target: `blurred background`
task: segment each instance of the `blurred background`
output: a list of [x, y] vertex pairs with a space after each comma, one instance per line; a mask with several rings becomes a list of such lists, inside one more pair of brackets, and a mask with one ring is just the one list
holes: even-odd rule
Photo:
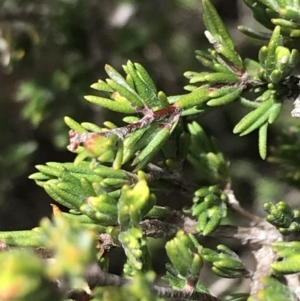
[[[195, 58], [194, 50], [210, 47], [205, 37], [200, 0], [51, 0], [0, 0], [0, 231], [6, 230], [29, 229], [36, 226], [41, 218], [51, 214], [50, 197], [27, 176], [35, 172], [35, 165], [53, 161], [61, 162], [72, 161], [75, 155], [67, 151], [68, 137], [68, 128], [63, 121], [63, 116], [69, 116], [80, 122], [87, 121], [102, 124], [106, 119], [121, 125], [121, 117], [84, 101], [83, 95], [94, 93], [89, 87], [100, 78], [105, 78], [104, 65], [108, 63], [120, 71], [128, 59], [142, 64], [153, 78], [159, 89], [170, 95], [182, 94], [187, 81], [183, 76], [184, 71], [201, 71], [202, 67]], [[275, 202], [284, 199], [295, 206], [299, 200], [299, 193], [276, 176], [280, 167], [259, 159], [257, 147], [257, 132], [241, 138], [231, 133], [234, 126], [249, 110], [233, 103], [196, 119], [207, 132], [216, 137], [226, 157], [230, 160], [233, 188], [239, 201], [247, 208], [263, 216], [262, 205], [265, 200]], [[237, 25], [245, 25], [264, 30], [252, 17], [251, 11], [245, 6], [242, 0], [212, 0], [234, 39], [238, 50], [242, 57], [257, 58], [257, 52], [264, 43], [246, 37], [237, 30]], [[286, 102], [283, 112], [275, 124], [271, 126], [268, 145], [276, 145], [276, 133], [298, 123], [290, 117], [292, 102]], [[152, 241], [151, 252], [159, 256], [154, 263], [155, 270], [161, 273], [166, 259], [162, 242]], [[217, 295], [230, 286], [227, 280], [219, 280], [209, 290]], [[236, 242], [229, 243], [241, 256], [253, 261]], [[215, 245], [215, 239], [205, 238], [208, 244]], [[121, 272], [120, 263], [115, 263], [115, 271]], [[210, 274], [207, 278], [212, 283], [215, 277]]]
[[[68, 142], [68, 130], [63, 121], [63, 116], [69, 116], [78, 121], [91, 121], [99, 124], [108, 119], [120, 124], [120, 117], [84, 101], [83, 96], [92, 93], [89, 86], [100, 78], [105, 78], [103, 67], [107, 63], [119, 70], [128, 59], [143, 64], [153, 78], [159, 89], [165, 91], [167, 95], [184, 94], [183, 86], [188, 83], [182, 74], [186, 71], [202, 71], [201, 66], [195, 58], [194, 50], [209, 47], [203, 33], [204, 29], [200, 0], [65, 0], [40, 1], [28, 0], [0, 0], [0, 7], [0, 158], [0, 230], [29, 229], [36, 226], [41, 217], [51, 214], [51, 200], [41, 188], [27, 177], [35, 171], [34, 165], [53, 161], [64, 162], [73, 160], [74, 156], [65, 149]], [[232, 134], [233, 127], [248, 110], [238, 105], [233, 104], [197, 119], [207, 132], [216, 136], [225, 155], [231, 162], [233, 185], [238, 198], [246, 207], [261, 211], [262, 201], [277, 201], [282, 197], [298, 200], [297, 192], [289, 188], [274, 176], [278, 167], [262, 161], [259, 157], [257, 149], [257, 132], [242, 139]], [[252, 18], [251, 11], [245, 6], [242, 0], [213, 0], [215, 5], [234, 38], [238, 50], [243, 57], [255, 58], [262, 43], [243, 36], [235, 27], [241, 24], [260, 28]], [[286, 105], [284, 112], [277, 123], [270, 130], [275, 132], [298, 121], [289, 119], [292, 103]], [[271, 132], [269, 144], [277, 144]]]

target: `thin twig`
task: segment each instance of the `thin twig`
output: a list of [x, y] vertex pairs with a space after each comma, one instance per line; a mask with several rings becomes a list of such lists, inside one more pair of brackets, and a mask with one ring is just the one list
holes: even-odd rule
[[162, 287], [155, 285], [153, 289], [153, 291], [158, 297], [172, 299], [188, 300], [209, 301], [221, 301], [221, 300], [211, 295], [205, 293], [193, 291], [192, 292], [188, 291], [180, 290], [175, 290], [171, 288]]
[[[85, 276], [88, 284], [92, 287], [101, 286], [110, 286], [119, 287], [133, 283], [132, 280], [108, 273], [102, 271], [96, 263], [88, 268]], [[171, 288], [158, 286], [159, 285], [154, 285], [152, 289], [153, 293], [157, 296], [162, 298], [175, 299], [187, 300], [210, 301], [220, 301], [219, 299], [211, 295], [205, 293], [193, 291], [181, 290], [176, 290]]]
[[[241, 227], [230, 225], [220, 225], [211, 233], [207, 236], [223, 238], [235, 238], [241, 241], [242, 244], [247, 244], [247, 243], [259, 245], [268, 245], [272, 242], [278, 240], [278, 232], [275, 227], [265, 227], [267, 228], [259, 227]], [[202, 236], [202, 234], [196, 231], [196, 226], [197, 222], [189, 217], [182, 214], [179, 216], [174, 216], [175, 220], [166, 222], [156, 219], [149, 219], [142, 221], [139, 225], [143, 231], [146, 236], [156, 238], [167, 238], [171, 237], [175, 235], [177, 231], [181, 229], [188, 233], [195, 234], [197, 238]]]

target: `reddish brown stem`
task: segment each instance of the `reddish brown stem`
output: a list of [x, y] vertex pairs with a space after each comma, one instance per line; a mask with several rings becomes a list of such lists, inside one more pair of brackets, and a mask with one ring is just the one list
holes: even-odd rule
[[[127, 135], [137, 130], [145, 127], [149, 125], [154, 122], [163, 121], [166, 117], [174, 115], [179, 116], [180, 112], [178, 108], [173, 105], [168, 106], [168, 107], [158, 110], [154, 112], [149, 109], [149, 110], [144, 111], [144, 117], [138, 121], [134, 123], [121, 127], [114, 129], [108, 130], [101, 132], [97, 132], [77, 133], [76, 131], [72, 130], [69, 131], [70, 142], [67, 148], [71, 151], [75, 151], [81, 143], [83, 143], [88, 140], [96, 136], [108, 137], [114, 134], [123, 139]], [[176, 120], [176, 118], [173, 119]]]

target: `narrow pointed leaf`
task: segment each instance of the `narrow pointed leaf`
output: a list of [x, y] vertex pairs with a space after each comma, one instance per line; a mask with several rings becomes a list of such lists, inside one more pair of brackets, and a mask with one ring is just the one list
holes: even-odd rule
[[186, 95], [181, 96], [175, 103], [174, 105], [179, 108], [183, 109], [190, 108], [200, 105], [206, 102], [209, 98], [209, 92], [207, 87], [201, 87]]
[[260, 0], [260, 2], [267, 6], [269, 8], [275, 11], [277, 11], [281, 8], [280, 7], [279, 3], [275, 0]]
[[268, 47], [268, 51], [266, 61], [266, 71], [267, 75], [270, 75], [273, 70], [276, 63], [276, 50], [277, 48], [280, 44], [280, 37], [281, 39], [280, 31], [280, 27], [278, 26], [276, 26], [274, 30], [270, 41]]
[[140, 107], [144, 107], [145, 105], [144, 101], [137, 93], [137, 92], [128, 85], [128, 87], [125, 87], [114, 81], [110, 79], [107, 79], [107, 83], [116, 91], [123, 97], [133, 105], [131, 106]]
[[[138, 93], [144, 101], [149, 107], [155, 107], [160, 105], [159, 101], [157, 97], [156, 88], [154, 91], [152, 84], [150, 87], [145, 81], [135, 68], [134, 64], [129, 61], [125, 67], [126, 68], [126, 72], [131, 75], [135, 85], [135, 87]], [[148, 79], [150, 78], [148, 74]]]
[[65, 123], [73, 130], [79, 133], [84, 133], [88, 131], [81, 125], [71, 118], [66, 116], [64, 118]]
[[233, 73], [228, 68], [222, 65], [217, 63], [211, 58], [208, 59], [207, 57], [202, 55], [198, 54], [198, 51], [196, 51], [196, 58], [203, 66], [220, 73]]
[[161, 148], [163, 144], [170, 135], [171, 132], [169, 127], [163, 127], [162, 129], [157, 132], [151, 141], [137, 156], [134, 160], [132, 164], [135, 165], [143, 161], [147, 158], [148, 159], [153, 157]]
[[213, 36], [221, 36], [226, 45], [230, 50], [234, 50], [235, 46], [233, 41], [230, 35], [227, 30], [227, 29], [216, 10], [212, 4], [210, 0], [204, 0], [202, 1], [203, 5], [203, 13], [204, 21], [206, 28], [210, 31]]
[[113, 92], [113, 90], [107, 83], [102, 80], [99, 80], [98, 82], [91, 85], [90, 87], [96, 90], [107, 92]]
[[292, 21], [290, 21], [283, 19], [278, 18], [274, 18], [272, 19], [271, 20], [271, 21], [274, 25], [288, 28], [295, 29], [299, 29], [300, 25]]
[[241, 94], [242, 90], [240, 87], [240, 89], [236, 88], [235, 91], [232, 92], [220, 97], [209, 100], [207, 103], [208, 106], [218, 106], [227, 104], [231, 102], [232, 102], [237, 99], [237, 97]]
[[268, 123], [266, 123], [260, 127], [259, 132], [259, 142], [258, 140], [259, 151], [260, 157], [264, 160], [266, 158], [267, 152], [267, 135]]
[[262, 32], [258, 31], [246, 26], [238, 26], [238, 29], [244, 34], [252, 38], [254, 38], [262, 40], [269, 40], [271, 36], [269, 33]]
[[119, 103], [115, 101], [97, 96], [96, 96], [89, 95], [84, 97], [87, 101], [91, 102], [105, 108], [113, 111], [122, 113], [127, 114], [131, 114], [136, 112], [136, 111], [133, 107]]
[[294, 8], [295, 7], [287, 6], [284, 8], [280, 9], [279, 13], [280, 13], [281, 16], [288, 20], [291, 20], [300, 21], [300, 12], [299, 10]]
[[253, 11], [253, 15], [255, 19], [267, 28], [271, 30], [273, 30], [274, 26], [271, 22], [269, 17], [266, 11], [267, 7], [267, 6], [262, 3], [255, 0], [244, 0], [244, 3]]
[[277, 102], [279, 103], [275, 103], [272, 107], [269, 114], [268, 123], [271, 124], [275, 122], [275, 121], [278, 117], [281, 111], [282, 106], [282, 102]]
[[259, 119], [263, 117], [263, 120], [265, 117], [267, 121], [269, 115], [265, 113], [273, 106], [274, 100], [270, 99], [265, 102], [261, 104], [258, 108], [246, 115], [235, 127], [233, 131], [235, 133], [239, 133], [244, 132], [251, 127], [252, 124], [254, 123]]

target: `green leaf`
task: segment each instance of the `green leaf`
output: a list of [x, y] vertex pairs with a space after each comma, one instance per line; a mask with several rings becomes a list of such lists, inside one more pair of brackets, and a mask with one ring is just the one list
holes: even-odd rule
[[299, 10], [291, 6], [285, 6], [285, 7], [280, 9], [279, 11], [280, 15], [286, 19], [291, 20], [300, 21], [300, 14]]
[[282, 102], [277, 102], [276, 104], [275, 102], [271, 108], [269, 115], [268, 122], [270, 124], [274, 123], [275, 121], [278, 117], [281, 111], [282, 107]]
[[124, 141], [124, 147], [123, 164], [127, 162], [133, 157], [134, 157], [136, 153], [148, 145], [154, 136], [158, 128], [158, 125], [154, 124], [154, 125], [140, 129], [128, 135]]
[[[243, 67], [243, 63], [239, 55], [234, 51], [229, 50], [229, 49], [222, 44], [215, 44], [214, 38], [213, 36], [213, 40], [210, 35], [206, 32], [206, 35], [209, 40], [210, 43], [214, 43], [213, 44], [218, 54], [220, 54], [226, 58], [231, 64], [228, 66], [231, 67], [230, 65], [232, 65], [234, 68], [235, 69], [237, 68], [242, 70], [244, 66]], [[224, 62], [223, 65], [226, 65], [226, 62]]]
[[136, 112], [136, 109], [131, 106], [105, 98], [104, 98], [97, 96], [88, 95], [83, 97], [88, 101], [98, 105], [105, 108], [113, 111], [122, 113], [127, 114], [131, 114]]
[[137, 107], [141, 107], [145, 106], [145, 104], [143, 100], [136, 92], [127, 82], [124, 77], [113, 68], [111, 66], [107, 65], [106, 64], [105, 69], [105, 70], [111, 79], [107, 79], [107, 82], [109, 85], [113, 90], [118, 92], [135, 106]]
[[189, 124], [188, 123], [188, 128], [191, 134], [191, 142], [195, 145], [191, 147], [195, 149], [195, 151], [199, 153], [203, 151], [208, 153], [209, 152], [213, 150], [213, 145], [211, 140], [206, 134], [202, 127], [196, 122], [195, 121]]
[[202, 188], [196, 191], [193, 200], [193, 205], [191, 209], [192, 215], [197, 217], [197, 223], [196, 230], [202, 232], [202, 235], [206, 236], [207, 235], [214, 231], [221, 221], [227, 214], [227, 196], [216, 186], [209, 186], [211, 187]]
[[33, 230], [14, 231], [10, 231], [0, 232], [0, 240], [10, 247], [40, 247], [41, 243], [38, 230], [37, 228]]
[[267, 135], [268, 123], [266, 123], [260, 127], [259, 132], [259, 140], [258, 144], [259, 148], [259, 153], [262, 159], [264, 160], [266, 158], [267, 152]]
[[169, 103], [168, 99], [166, 95], [163, 91], [159, 91], [158, 94], [158, 99], [160, 102], [160, 107], [163, 108], [168, 106], [169, 104]]
[[247, 301], [263, 301], [267, 300], [278, 301], [293, 301], [297, 299], [295, 293], [290, 290], [286, 285], [271, 277], [265, 276], [260, 279], [261, 286], [257, 293], [253, 296], [249, 297]]
[[150, 142], [136, 157], [132, 163], [132, 165], [137, 165], [138, 163], [138, 167], [135, 168], [138, 169], [142, 169], [159, 150], [161, 150], [162, 146], [170, 135], [172, 130], [168, 127], [170, 126], [166, 126], [156, 132], [154, 136]]
[[264, 4], [266, 6], [275, 11], [278, 11], [280, 8], [280, 6], [277, 0], [260, 0], [260, 2]]
[[155, 204], [156, 200], [154, 196], [150, 194], [150, 190], [145, 180], [139, 180], [136, 185], [132, 188], [126, 185], [122, 188], [122, 193], [118, 203], [118, 222], [122, 228], [126, 228], [130, 225], [131, 226], [137, 225], [146, 214], [152, 209]]
[[276, 0], [279, 6], [283, 8], [286, 7], [289, 1], [287, 0]]
[[51, 221], [47, 218], [43, 219], [40, 224], [41, 229], [40, 231], [40, 235], [42, 243], [41, 245], [55, 255], [55, 261], [47, 267], [48, 272], [54, 280], [60, 278], [60, 279], [64, 278], [68, 279], [70, 287], [81, 287], [85, 284], [84, 275], [86, 267], [96, 260], [96, 244], [95, 235], [89, 230], [83, 229], [81, 224], [74, 221], [71, 223], [65, 219], [64, 219], [62, 215], [56, 215]]
[[219, 106], [227, 104], [231, 102], [232, 102], [237, 99], [242, 92], [242, 88], [235, 88], [235, 91], [229, 92], [227, 93], [229, 94], [220, 97], [209, 100], [207, 103], [208, 106]]
[[266, 61], [265, 65], [266, 73], [267, 76], [271, 76], [270, 75], [274, 69], [275, 66], [277, 61], [276, 60], [276, 50], [279, 45], [280, 47], [281, 39], [280, 30], [280, 26], [276, 26], [272, 34], [272, 36], [268, 45], [268, 49]]
[[157, 96], [157, 91], [152, 80], [151, 79], [149, 75], [144, 68], [140, 65], [139, 64], [139, 68], [142, 73], [140, 73], [132, 62], [128, 61], [127, 65], [125, 66], [124, 67], [125, 71], [131, 76], [134, 82], [135, 87], [137, 91], [140, 96], [149, 107], [160, 107], [160, 103]]
[[246, 26], [238, 26], [238, 29], [244, 34], [252, 38], [254, 38], [262, 40], [269, 40], [271, 36], [269, 33], [262, 32], [258, 31]]
[[109, 216], [110, 216], [112, 221], [117, 219], [117, 200], [109, 195], [107, 194], [101, 194], [101, 195], [93, 197], [89, 197], [86, 201], [95, 212], [96, 216], [98, 213]]
[[204, 23], [206, 27], [210, 32], [218, 41], [220, 44], [225, 43], [227, 48], [231, 49], [229, 50], [234, 50], [235, 46], [233, 41], [230, 35], [227, 30], [227, 29], [216, 10], [212, 4], [210, 0], [204, 0], [202, 1], [203, 9], [203, 17]]
[[196, 89], [190, 93], [182, 96], [175, 102], [174, 106], [179, 107], [177, 108], [184, 109], [191, 108], [195, 106], [198, 106], [204, 103], [208, 100], [209, 100], [209, 92], [208, 87], [201, 87]]
[[292, 38], [296, 38], [300, 36], [300, 30], [298, 29], [292, 29], [294, 30], [290, 30], [289, 36]]
[[0, 294], [1, 300], [22, 300], [27, 301], [31, 300], [40, 301], [50, 301], [54, 300], [58, 301], [62, 301], [61, 294], [55, 289], [53, 289], [53, 283], [49, 276], [45, 267], [45, 263], [36, 255], [28, 250], [11, 250], [8, 252], [1, 252], [0, 255], [1, 268], [0, 281]]
[[167, 242], [165, 247], [168, 256], [175, 270], [174, 272], [179, 274], [183, 277], [188, 279], [195, 285], [199, 279], [199, 275], [203, 265], [201, 258], [198, 253], [197, 247], [194, 245], [193, 241], [186, 233], [182, 231], [178, 231], [175, 238]]
[[240, 133], [243, 135], [245, 135], [249, 133], [259, 127], [266, 121], [268, 120], [269, 116], [270, 109], [273, 105], [275, 101], [271, 98], [270, 98], [253, 111], [246, 115], [235, 127], [233, 131], [235, 133]]
[[188, 160], [191, 164], [195, 170], [197, 175], [200, 179], [206, 183], [213, 184], [220, 183], [218, 184], [222, 185], [229, 181], [228, 165], [222, 153], [216, 143], [213, 137], [208, 137], [203, 130], [197, 123], [193, 122], [194, 123], [188, 125], [189, 130], [191, 134], [190, 152], [187, 157]]
[[[286, 202], [281, 201], [274, 205], [273, 203], [269, 202], [264, 203], [264, 208], [268, 213], [267, 218], [266, 216], [267, 221], [274, 225], [275, 227], [279, 228], [283, 228], [287, 231], [289, 231], [292, 224], [296, 222], [298, 225], [296, 215], [294, 211]], [[279, 249], [276, 249], [276, 244], [275, 247], [273, 246], [274, 251], [278, 252], [282, 257], [284, 254], [284, 252], [281, 253], [282, 248], [286, 245], [282, 244], [284, 245], [279, 245]], [[294, 251], [292, 247], [289, 249]], [[286, 250], [288, 249], [287, 247]]]
[[107, 92], [113, 92], [113, 90], [107, 83], [102, 80], [98, 80], [98, 82], [91, 85], [90, 87], [96, 90]]
[[67, 125], [73, 130], [79, 133], [84, 133], [88, 131], [81, 125], [71, 118], [66, 116], [65, 118], [64, 116], [64, 120]]
[[227, 247], [223, 245], [218, 245], [217, 248], [219, 253], [215, 251], [208, 248], [203, 248], [201, 254], [204, 260], [209, 262], [213, 265], [212, 270], [214, 273], [221, 277], [228, 278], [236, 278], [244, 276], [247, 271], [246, 270], [244, 265], [236, 253], [231, 250]]
[[197, 50], [196, 53], [196, 58], [203, 66], [208, 68], [214, 71], [221, 73], [231, 73], [233, 72], [226, 67], [218, 63], [209, 55], [204, 54], [203, 51]]
[[205, 236], [209, 235], [212, 232], [216, 229], [224, 217], [226, 217], [227, 213], [227, 207], [224, 202], [219, 206], [219, 208], [214, 210], [208, 209], [208, 219], [203, 230], [202, 235]]
[[109, 79], [107, 79], [107, 83], [114, 89], [114, 91], [118, 92], [122, 97], [126, 99], [126, 101], [130, 102], [131, 106], [140, 108], [145, 107], [145, 103], [143, 99], [137, 94], [135, 90], [133, 90], [128, 84], [128, 87], [126, 88], [114, 81]]
[[232, 73], [220, 73], [204, 72], [200, 73], [192, 72], [186, 72], [185, 71], [184, 76], [190, 79], [190, 83], [197, 83], [197, 82], [213, 84], [220, 83], [232, 84], [237, 83], [239, 79], [237, 75]]
[[258, 55], [259, 62], [264, 69], [266, 68], [266, 63], [268, 52], [268, 47], [266, 46], [264, 46], [260, 48]]
[[289, 257], [294, 255], [300, 253], [300, 242], [298, 241], [276, 241], [272, 243], [272, 249], [281, 257]]
[[264, 5], [262, 1], [250, 0], [244, 0], [245, 4], [253, 11], [253, 15], [255, 19], [267, 28], [271, 30], [273, 30], [274, 26], [271, 22], [269, 16], [266, 11], [267, 7], [268, 6]]
[[285, 20], [285, 19], [278, 18], [274, 18], [272, 19], [271, 20], [271, 21], [274, 25], [288, 28], [295, 29], [299, 29], [299, 24], [296, 23], [292, 21]]
[[81, 125], [83, 127], [88, 131], [95, 132], [100, 132], [104, 129], [99, 126], [93, 123], [87, 122], [82, 122]]
[[299, 51], [296, 49], [292, 49], [288, 64], [289, 69], [293, 70], [296, 66], [299, 60]]
[[143, 238], [143, 234], [141, 230], [138, 228], [131, 228], [124, 232], [120, 233], [119, 237], [118, 238], [122, 245], [124, 249], [126, 255], [132, 267], [137, 270], [141, 270], [143, 266], [142, 257], [143, 253], [141, 249], [145, 244], [145, 238]]
[[94, 173], [104, 178], [115, 178], [126, 179], [129, 173], [128, 173], [124, 170], [116, 170], [112, 168], [101, 164], [102, 165], [97, 165], [93, 170]]
[[146, 70], [142, 65], [138, 63], [134, 63], [134, 65], [139, 74], [143, 80], [147, 85], [153, 92], [155, 94], [157, 94], [157, 91], [156, 86], [152, 79]]

